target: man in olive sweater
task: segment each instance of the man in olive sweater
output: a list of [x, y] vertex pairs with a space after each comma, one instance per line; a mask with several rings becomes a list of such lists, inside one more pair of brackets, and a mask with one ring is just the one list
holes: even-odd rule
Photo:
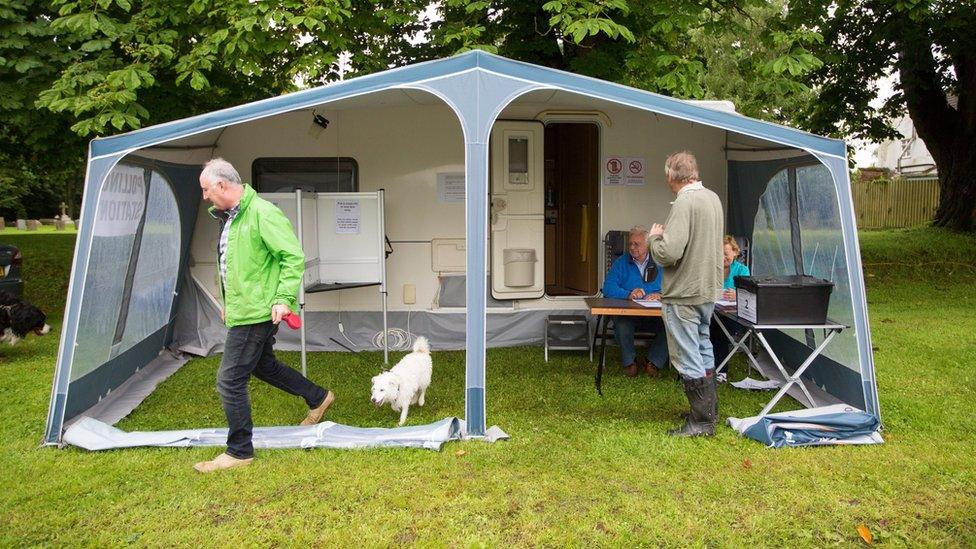
[[714, 372], [715, 364], [713, 351], [709, 336], [709, 327], [715, 301], [721, 296], [723, 267], [723, 211], [718, 195], [704, 187], [700, 181], [695, 157], [686, 151], [668, 156], [665, 165], [667, 184], [676, 197], [664, 226], [654, 223], [650, 232], [650, 252], [654, 260], [664, 268], [662, 288], [662, 310], [671, 362], [682, 377], [685, 393], [690, 405], [690, 412], [683, 426], [669, 431], [672, 436], [713, 436], [718, 417], [717, 384]]

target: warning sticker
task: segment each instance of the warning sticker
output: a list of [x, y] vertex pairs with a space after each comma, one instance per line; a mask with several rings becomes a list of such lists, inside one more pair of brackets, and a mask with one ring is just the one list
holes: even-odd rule
[[641, 157], [631, 157], [625, 159], [626, 168], [626, 172], [624, 184], [630, 186], [643, 186], [645, 183], [645, 158]]
[[609, 156], [605, 159], [604, 166], [604, 184], [609, 186], [612, 185], [624, 185], [624, 175], [625, 159], [618, 156]]

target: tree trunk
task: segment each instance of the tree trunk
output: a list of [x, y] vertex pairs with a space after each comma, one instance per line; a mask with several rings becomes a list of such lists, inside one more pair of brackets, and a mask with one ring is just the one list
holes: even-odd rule
[[[934, 159], [939, 174], [940, 202], [933, 221], [934, 225], [960, 231], [976, 230], [976, 92], [976, 57], [966, 48], [956, 49], [949, 56], [958, 81], [958, 86], [947, 88], [943, 86], [934, 53], [937, 49], [928, 28], [913, 23], [901, 29], [898, 65], [899, 76], [907, 107], [916, 130]], [[955, 107], [949, 105], [949, 93], [958, 93]]]
[[[959, 231], [976, 231], [976, 156], [973, 151], [976, 151], [976, 139], [964, 146], [956, 146], [951, 161], [936, 163], [939, 175], [940, 199], [933, 221], [933, 225]], [[948, 155], [937, 155], [944, 158]]]

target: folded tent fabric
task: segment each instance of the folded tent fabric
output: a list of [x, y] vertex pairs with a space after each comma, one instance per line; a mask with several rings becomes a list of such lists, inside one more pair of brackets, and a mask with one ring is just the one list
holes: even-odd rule
[[843, 404], [828, 406], [740, 419], [736, 418], [729, 418], [730, 425], [741, 434], [774, 448], [822, 445], [858, 444], [875, 444], [884, 442], [879, 432], [880, 424], [878, 418], [859, 409]]

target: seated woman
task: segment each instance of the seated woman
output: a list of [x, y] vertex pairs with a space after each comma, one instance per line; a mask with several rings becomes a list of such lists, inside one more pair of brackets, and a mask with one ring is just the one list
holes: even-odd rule
[[[723, 299], [730, 300], [735, 300], [736, 292], [734, 282], [734, 276], [750, 276], [750, 269], [736, 258], [740, 255], [740, 249], [733, 236], [727, 235], [724, 237], [723, 254], [724, 279], [723, 288]], [[716, 367], [723, 361], [730, 351], [730, 342], [717, 324], [717, 318], [713, 316], [710, 328], [710, 337], [713, 347]], [[725, 323], [726, 328], [735, 336], [735, 327]]]
[[724, 238], [723, 255], [724, 279], [723, 288], [724, 298], [734, 301], [735, 293], [734, 277], [739, 276], [749, 276], [750, 272], [749, 268], [737, 259], [741, 251], [733, 236], [727, 235]]

